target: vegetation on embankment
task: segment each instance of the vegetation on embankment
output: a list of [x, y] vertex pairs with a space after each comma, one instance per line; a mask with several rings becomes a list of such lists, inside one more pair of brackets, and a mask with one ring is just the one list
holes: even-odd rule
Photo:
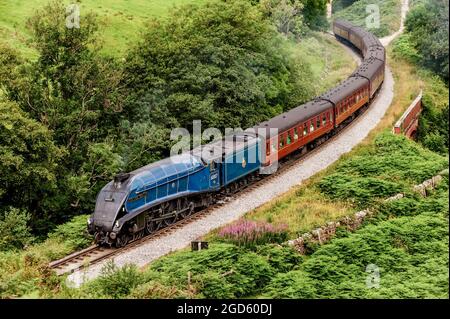
[[[448, 172], [437, 189], [425, 198], [412, 191], [412, 187], [448, 167], [448, 159], [430, 151], [404, 137], [385, 132], [380, 134], [371, 142], [345, 156], [325, 172], [315, 176], [306, 184], [298, 187], [288, 194], [246, 216], [245, 219], [257, 219], [261, 225], [269, 221], [276, 226], [288, 220], [289, 227], [288, 238], [294, 238], [300, 234], [336, 217], [328, 215], [333, 207], [340, 206], [352, 212], [364, 207], [374, 211], [375, 215], [365, 221], [360, 229], [353, 233], [344, 227], [339, 229], [335, 238], [322, 245], [310, 244], [306, 255], [301, 255], [290, 247], [278, 244], [283, 227], [268, 227], [272, 232], [266, 236], [251, 237], [256, 241], [251, 245], [247, 231], [238, 225], [225, 231], [245, 236], [245, 244], [214, 233], [208, 236], [210, 249], [194, 252], [186, 250], [175, 252], [152, 263], [143, 272], [132, 266], [118, 270], [112, 263], [105, 267], [101, 276], [77, 289], [61, 286], [58, 296], [74, 298], [84, 297], [145, 298], [228, 298], [261, 296], [275, 298], [448, 298]], [[369, 288], [366, 283], [371, 267], [377, 267], [381, 277], [380, 288]], [[406, 196], [398, 201], [384, 202], [385, 198], [402, 191]], [[321, 204], [305, 205], [312, 197], [322, 198]], [[278, 229], [276, 237], [272, 235], [274, 229]]]
[[[333, 11], [334, 18], [339, 18], [347, 20], [355, 25], [360, 26], [366, 29], [379, 37], [383, 37], [393, 33], [398, 30], [400, 26], [401, 8], [401, 0], [360, 0], [354, 1], [349, 5], [349, 1], [333, 0], [333, 9], [338, 11]], [[373, 23], [375, 18], [374, 11], [372, 10], [367, 11], [368, 5], [375, 5], [379, 10], [379, 26]], [[369, 20], [370, 26], [365, 22]]]
[[[405, 73], [412, 73], [412, 77], [408, 77], [408, 82], [416, 84], [415, 94], [418, 94], [419, 89], [423, 89], [423, 110], [419, 122], [418, 139], [423, 145], [436, 152], [447, 155], [449, 146], [448, 134], [449, 126], [448, 118], [449, 114], [448, 64], [449, 54], [448, 43], [449, 29], [448, 2], [436, 0], [421, 0], [415, 2], [407, 16], [405, 24], [405, 32], [393, 43], [392, 54], [394, 61], [391, 65], [395, 73], [400, 76]], [[412, 72], [412, 66], [416, 69]]]

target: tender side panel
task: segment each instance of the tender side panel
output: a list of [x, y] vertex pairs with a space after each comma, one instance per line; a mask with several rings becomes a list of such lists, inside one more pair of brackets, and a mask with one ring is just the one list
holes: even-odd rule
[[233, 153], [229, 154], [224, 158], [223, 162], [219, 164], [221, 168], [223, 184], [225, 186], [235, 181], [240, 178], [249, 174], [259, 169], [261, 165], [260, 160], [260, 153], [259, 155], [260, 148], [258, 143], [259, 139], [254, 139], [251, 144]]

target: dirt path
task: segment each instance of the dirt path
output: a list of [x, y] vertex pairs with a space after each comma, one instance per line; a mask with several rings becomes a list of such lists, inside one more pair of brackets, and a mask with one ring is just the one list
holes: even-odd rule
[[398, 31], [388, 36], [384, 37], [380, 39], [381, 42], [385, 47], [389, 45], [390, 42], [403, 32], [404, 28], [404, 22], [406, 18], [406, 15], [409, 9], [409, 0], [402, 0], [401, 12], [401, 16], [400, 27]]

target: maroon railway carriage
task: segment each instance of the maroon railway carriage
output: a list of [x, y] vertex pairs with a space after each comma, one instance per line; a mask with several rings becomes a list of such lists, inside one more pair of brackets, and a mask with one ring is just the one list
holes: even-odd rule
[[346, 21], [342, 20], [335, 20], [333, 24], [333, 30], [334, 34], [344, 39], [349, 40], [349, 31], [353, 26], [353, 25]]
[[362, 28], [354, 26], [355, 27], [350, 28], [349, 33], [349, 41], [357, 48], [361, 51], [364, 56], [363, 48], [364, 50], [364, 43], [363, 41], [364, 37], [368, 35], [368, 32]]
[[381, 61], [385, 61], [386, 60], [384, 48], [377, 46], [375, 47], [371, 47], [366, 53], [365, 58], [368, 59], [371, 57], [377, 59]]
[[[269, 165], [287, 156], [297, 150], [305, 150], [308, 144], [318, 144], [324, 140], [343, 122], [354, 117], [356, 113], [372, 99], [384, 80], [385, 51], [378, 38], [361, 28], [342, 20], [336, 20], [333, 24], [333, 30], [336, 36], [351, 42], [360, 51], [364, 58], [362, 63], [349, 78], [319, 97], [313, 100], [275, 117], [252, 128], [254, 130], [266, 129], [266, 158], [261, 160], [263, 165]], [[269, 129], [278, 129], [278, 134], [270, 136]]]
[[364, 60], [364, 61], [358, 68], [351, 76], [352, 77], [358, 76], [363, 77], [369, 80], [370, 84], [370, 99], [372, 99], [380, 87], [384, 79], [385, 66], [384, 61], [381, 61], [372, 57], [368, 57], [370, 58]]
[[285, 157], [296, 150], [303, 148], [309, 143], [317, 139], [331, 131], [334, 127], [334, 115], [333, 104], [327, 101], [320, 99], [316, 99], [294, 108], [254, 127], [257, 132], [263, 129], [271, 128], [278, 130], [278, 135], [272, 136], [266, 133], [266, 160], [261, 162], [268, 165]]
[[353, 117], [358, 110], [369, 102], [369, 91], [370, 87], [369, 82], [366, 78], [355, 76], [347, 79], [341, 83], [341, 84], [322, 95], [321, 98], [330, 102], [336, 107], [334, 107], [335, 127], [336, 127], [347, 119]]

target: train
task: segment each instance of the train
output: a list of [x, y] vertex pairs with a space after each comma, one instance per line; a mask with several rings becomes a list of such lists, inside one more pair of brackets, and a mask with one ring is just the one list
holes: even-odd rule
[[117, 174], [114, 179], [104, 186], [98, 194], [94, 211], [87, 221], [88, 232], [93, 235], [97, 244], [121, 247], [132, 241], [154, 232], [194, 213], [197, 209], [207, 207], [215, 202], [220, 195], [235, 193], [259, 177], [262, 170], [271, 168], [295, 153], [303, 154], [319, 145], [338, 132], [363, 110], [367, 108], [380, 89], [384, 80], [386, 54], [385, 49], [377, 37], [362, 28], [343, 20], [335, 20], [332, 25], [333, 33], [337, 39], [355, 48], [363, 57], [362, 62], [350, 76], [338, 85], [312, 100], [244, 131], [231, 134], [218, 141], [196, 147], [192, 150], [153, 163], [128, 173]]

